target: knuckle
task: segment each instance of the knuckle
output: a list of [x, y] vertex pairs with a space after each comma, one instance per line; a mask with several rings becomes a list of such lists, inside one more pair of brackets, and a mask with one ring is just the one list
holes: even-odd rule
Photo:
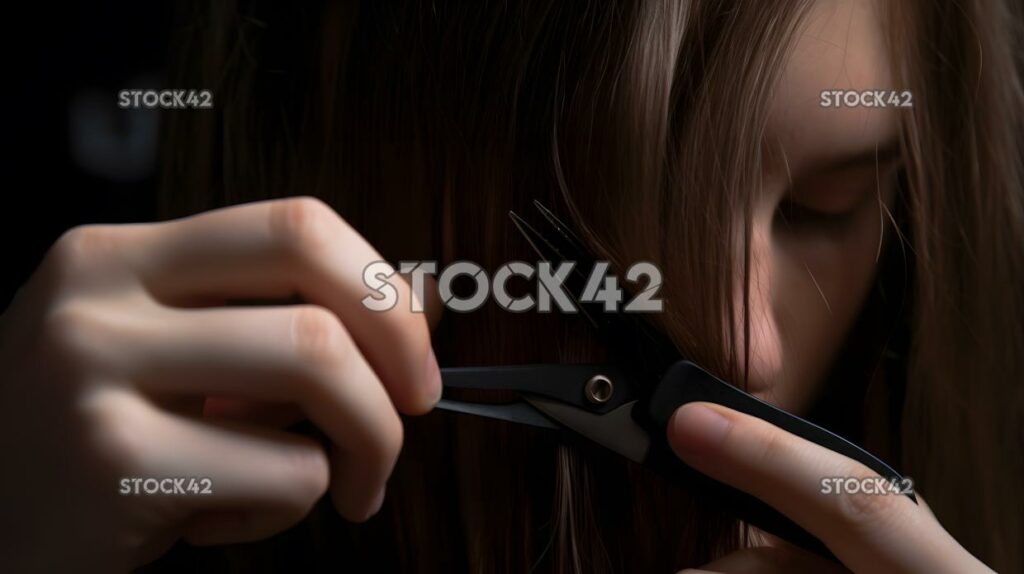
[[382, 434], [381, 447], [381, 459], [389, 474], [394, 465], [401, 451], [404, 441], [404, 428], [398, 415], [393, 410], [387, 418], [386, 428]]
[[316, 252], [328, 247], [335, 241], [337, 223], [340, 219], [333, 209], [316, 197], [299, 197], [282, 200], [274, 203], [271, 208], [270, 223], [271, 231], [275, 239], [285, 246], [287, 250], [299, 253]]
[[40, 329], [40, 345], [45, 352], [60, 359], [59, 363], [66, 366], [80, 367], [90, 356], [90, 342], [95, 340], [99, 325], [99, 320], [92, 311], [81, 304], [65, 303], [54, 307], [47, 311], [41, 322]]
[[325, 452], [317, 445], [312, 443], [295, 450], [288, 462], [296, 475], [293, 481], [300, 505], [309, 506], [318, 499], [327, 491], [329, 484], [329, 465]]
[[145, 431], [146, 419], [140, 405], [135, 404], [126, 397], [107, 392], [103, 393], [97, 392], [94, 397], [83, 401], [80, 407], [80, 413], [85, 425], [86, 435], [89, 439], [89, 449], [101, 460], [105, 461], [105, 466], [126, 474], [147, 467], [147, 446], [145, 437], [150, 434]]
[[293, 313], [291, 324], [291, 338], [293, 351], [302, 361], [311, 363], [315, 366], [334, 366], [344, 362], [351, 344], [350, 337], [339, 319], [330, 311], [321, 307], [308, 305], [298, 307]]
[[83, 225], [68, 230], [59, 238], [51, 249], [49, 255], [52, 264], [56, 265], [58, 269], [65, 271], [78, 272], [101, 261], [114, 250], [117, 240], [111, 226], [97, 225]]
[[857, 532], [863, 532], [881, 527], [893, 517], [897, 511], [896, 505], [899, 497], [887, 494], [857, 492], [859, 493], [843, 493], [837, 497], [836, 510], [839, 520], [848, 527]]
[[376, 446], [370, 454], [367, 462], [369, 471], [378, 477], [381, 482], [386, 481], [388, 477], [391, 473], [396, 463], [401, 451], [403, 439], [401, 430], [394, 432], [389, 432], [385, 435], [378, 438]]
[[361, 442], [365, 445], [361, 454], [367, 472], [384, 481], [391, 472], [400, 454], [404, 439], [404, 430], [399, 417], [391, 408], [386, 417], [382, 418], [380, 424]]

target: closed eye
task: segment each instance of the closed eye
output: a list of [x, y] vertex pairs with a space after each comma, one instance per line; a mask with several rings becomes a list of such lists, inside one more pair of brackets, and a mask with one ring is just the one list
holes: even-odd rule
[[842, 233], [852, 223], [866, 206], [897, 181], [901, 165], [897, 157], [890, 157], [883, 165], [872, 162], [860, 162], [838, 171], [827, 172], [796, 181], [783, 196], [776, 209], [775, 222], [780, 231], [821, 233], [825, 232]]
[[842, 233], [853, 220], [858, 211], [857, 207], [840, 212], [826, 211], [809, 207], [790, 197], [786, 197], [780, 203], [776, 210], [774, 228], [781, 231], [786, 231], [794, 233], [810, 233], [814, 234], [827, 233]]

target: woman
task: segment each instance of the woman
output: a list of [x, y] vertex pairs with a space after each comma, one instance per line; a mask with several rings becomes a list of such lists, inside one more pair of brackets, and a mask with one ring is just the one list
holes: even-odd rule
[[[442, 317], [435, 300], [427, 313], [366, 311], [361, 270], [373, 260], [472, 260], [491, 270], [530, 254], [504, 217], [537, 199], [569, 215], [591, 247], [621, 275], [633, 261], [653, 261], [663, 273], [665, 312], [650, 317], [687, 355], [735, 385], [855, 439], [914, 479], [920, 507], [902, 497], [820, 493], [821, 478], [866, 476], [864, 468], [749, 417], [708, 405], [686, 406], [673, 416], [668, 439], [682, 460], [769, 503], [822, 539], [846, 568], [856, 571], [1018, 571], [1024, 568], [1020, 458], [1024, 261], [1022, 185], [1019, 7], [1008, 2], [867, 1], [637, 1], [581, 4], [538, 0], [515, 3], [327, 3], [291, 8], [263, 3], [198, 5], [186, 11], [174, 48], [178, 84], [212, 89], [215, 112], [175, 111], [167, 120], [163, 198], [169, 218], [246, 202], [303, 195], [318, 197], [249, 203], [165, 223], [75, 228], [57, 243], [7, 311], [0, 326], [6, 452], [33, 476], [7, 474], [6, 555], [27, 567], [129, 568], [155, 560], [180, 537], [199, 547], [262, 540], [298, 524], [326, 491], [331, 499], [288, 533], [253, 547], [197, 552], [181, 546], [153, 566], [324, 566], [361, 571], [656, 571], [701, 566], [713, 571], [838, 570], [842, 567], [724, 518], [714, 507], [630, 464], [554, 444], [550, 436], [499, 423], [428, 412], [441, 392], [436, 356], [444, 366], [599, 360], [604, 350], [572, 315], [508, 313], [491, 304], [471, 314]], [[213, 494], [146, 498], [115, 492], [125, 477], [209, 477]], [[893, 92], [913, 107], [824, 105], [827, 90]]]

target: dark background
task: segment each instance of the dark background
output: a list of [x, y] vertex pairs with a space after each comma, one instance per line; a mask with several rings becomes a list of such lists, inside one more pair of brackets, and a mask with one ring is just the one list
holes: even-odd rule
[[118, 90], [162, 88], [167, 59], [169, 33], [175, 19], [172, 1], [133, 2], [120, 0], [83, 3], [19, 3], [6, 9], [3, 36], [6, 81], [2, 93], [4, 124], [2, 132], [3, 190], [0, 200], [0, 264], [0, 311], [5, 310], [14, 294], [35, 269], [48, 247], [66, 230], [82, 223], [111, 223], [152, 220], [155, 216], [156, 145], [160, 113], [155, 110], [121, 110], [116, 106]]

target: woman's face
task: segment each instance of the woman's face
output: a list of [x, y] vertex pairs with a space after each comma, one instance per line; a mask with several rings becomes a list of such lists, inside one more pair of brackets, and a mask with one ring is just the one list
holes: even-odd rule
[[791, 411], [805, 408], [852, 326], [874, 280], [881, 243], [894, 228], [885, 226], [888, 217], [885, 205], [894, 192], [897, 162], [897, 108], [821, 107], [822, 90], [894, 90], [879, 15], [881, 0], [818, 0], [812, 8], [784, 70], [770, 115], [763, 194], [755, 206], [750, 298], [751, 336], [750, 391]]

